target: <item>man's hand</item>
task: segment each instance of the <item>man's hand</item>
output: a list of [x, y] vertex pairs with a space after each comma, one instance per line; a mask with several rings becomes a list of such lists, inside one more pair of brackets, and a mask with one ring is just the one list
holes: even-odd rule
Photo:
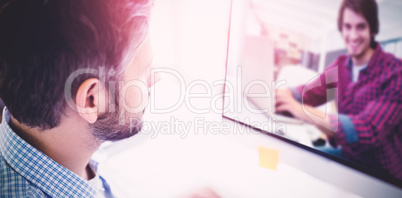
[[180, 195], [182, 196], [178, 196], [175, 198], [220, 198], [220, 196], [213, 190], [209, 188], [202, 188], [195, 191], [186, 194]]
[[287, 89], [278, 89], [276, 96], [276, 112], [288, 112], [298, 119], [302, 120], [306, 122], [314, 125], [323, 131], [327, 136], [331, 137], [335, 134], [330, 128], [330, 121], [328, 116], [326, 113], [319, 110], [311, 106], [304, 104], [299, 103], [298, 101], [294, 99], [293, 95], [290, 89], [286, 88]]
[[302, 107], [300, 103], [294, 99], [293, 95], [290, 89], [286, 88], [287, 89], [278, 89], [276, 95], [276, 112], [287, 112], [291, 114], [295, 117], [299, 119], [304, 120], [304, 116], [303, 118], [304, 113]]

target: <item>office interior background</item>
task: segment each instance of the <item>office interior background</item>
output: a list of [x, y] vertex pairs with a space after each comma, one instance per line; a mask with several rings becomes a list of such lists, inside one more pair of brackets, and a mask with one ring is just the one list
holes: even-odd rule
[[[324, 159], [316, 154], [255, 132], [243, 134], [232, 134], [212, 133], [205, 124], [222, 122], [222, 112], [210, 110], [202, 113], [195, 113], [184, 103], [177, 105], [183, 92], [188, 93], [208, 93], [204, 86], [195, 86], [188, 92], [180, 87], [180, 78], [167, 74], [152, 88], [155, 95], [150, 99], [156, 109], [164, 109], [177, 106], [167, 113], [156, 113], [148, 106], [143, 120], [155, 128], [148, 128], [146, 133], [141, 133], [129, 139], [114, 143], [106, 142], [93, 157], [101, 163], [100, 171], [109, 182], [118, 197], [175, 197], [187, 192], [205, 188], [213, 190], [222, 197], [362, 197], [377, 197], [391, 191], [393, 195], [402, 192], [399, 188], [328, 159]], [[221, 94], [224, 87], [222, 83], [213, 84], [225, 80], [231, 4], [232, 0], [155, 0], [152, 16], [150, 31], [154, 55], [153, 67], [158, 68], [168, 68], [179, 73], [187, 86], [196, 81], [202, 81], [210, 85], [212, 97]], [[337, 16], [341, 0], [244, 0], [252, 7], [246, 11], [252, 12], [254, 17], [250, 19], [255, 25], [252, 31], [259, 35], [263, 29], [268, 30], [269, 37], [274, 41], [275, 57], [275, 64], [279, 69], [283, 66], [298, 67], [318, 73], [322, 71], [338, 56], [347, 53], [337, 27]], [[402, 58], [402, 0], [377, 0], [379, 6], [380, 32], [377, 38], [384, 50]], [[276, 171], [268, 170], [260, 167], [258, 149], [261, 145], [279, 150], [279, 164]], [[192, 98], [191, 105], [198, 109], [208, 109], [213, 105], [217, 107], [222, 106], [222, 100], [216, 100], [212, 105], [210, 97]], [[163, 123], [172, 124], [176, 121], [185, 124], [191, 128], [186, 135], [183, 129], [174, 128], [170, 131], [158, 131]], [[321, 177], [322, 174], [327, 174], [330, 179]], [[236, 123], [228, 122], [230, 126]]]

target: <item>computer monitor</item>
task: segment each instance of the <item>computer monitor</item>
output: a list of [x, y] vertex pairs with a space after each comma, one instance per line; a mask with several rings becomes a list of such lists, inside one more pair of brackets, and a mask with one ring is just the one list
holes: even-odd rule
[[[277, 89], [283, 87], [294, 87], [301, 84], [305, 84], [316, 77], [325, 70], [327, 62], [334, 58], [331, 54], [341, 51], [346, 52], [344, 44], [336, 23], [338, 11], [342, 1], [338, 0], [317, 1], [313, 0], [300, 1], [296, 0], [269, 1], [263, 0], [232, 0], [226, 68], [226, 81], [224, 93], [223, 117], [289, 143], [346, 166], [398, 187], [402, 187], [402, 180], [393, 175], [371, 167], [366, 164], [358, 163], [351, 159], [342, 158], [325, 151], [332, 147], [324, 133], [319, 128], [305, 122], [287, 116], [279, 115], [275, 111]], [[396, 40], [400, 42], [402, 26], [394, 17], [400, 15], [397, 8], [402, 8], [402, 3], [397, 0], [378, 1], [380, 24], [386, 24], [376, 37], [379, 42]], [[336, 102], [330, 101], [319, 107], [322, 111], [336, 113]], [[343, 152], [338, 147], [334, 152]]]

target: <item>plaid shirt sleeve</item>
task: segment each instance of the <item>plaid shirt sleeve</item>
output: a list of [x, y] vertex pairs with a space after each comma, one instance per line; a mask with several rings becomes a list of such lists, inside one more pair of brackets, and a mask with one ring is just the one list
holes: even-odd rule
[[331, 141], [333, 145], [337, 144], [342, 145], [357, 142], [352, 140], [350, 133], [354, 131], [359, 143], [359, 150], [363, 151], [369, 148], [375, 147], [381, 145], [381, 132], [394, 129], [396, 125], [400, 124], [402, 121], [402, 69], [399, 61], [395, 64], [399, 64], [396, 71], [382, 74], [380, 82], [385, 82], [381, 85], [383, 88], [383, 94], [370, 102], [368, 104], [362, 112], [357, 115], [341, 115], [346, 116], [350, 119], [351, 124], [353, 124], [352, 128], [347, 129], [341, 119], [339, 119], [333, 115], [330, 116], [331, 123], [331, 127], [337, 130], [335, 138]]
[[294, 98], [303, 104], [313, 106], [318, 106], [323, 104], [335, 98], [327, 98], [327, 90], [333, 89], [337, 87], [338, 83], [338, 62], [344, 60], [345, 56], [338, 59], [325, 69], [325, 71], [315, 78], [303, 85], [293, 88], [291, 88]]

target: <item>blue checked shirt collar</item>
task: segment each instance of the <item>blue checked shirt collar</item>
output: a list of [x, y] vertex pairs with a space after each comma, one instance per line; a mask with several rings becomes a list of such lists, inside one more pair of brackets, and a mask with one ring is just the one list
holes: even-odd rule
[[96, 194], [96, 189], [91, 186], [84, 180], [80, 177], [54, 161], [50, 158], [29, 144], [13, 132], [13, 131], [9, 126], [10, 114], [6, 108], [4, 108], [2, 121], [0, 127], [0, 150], [1, 154], [9, 165], [11, 167], [19, 174], [34, 185], [41, 189], [44, 192], [52, 197], [94, 197]]

